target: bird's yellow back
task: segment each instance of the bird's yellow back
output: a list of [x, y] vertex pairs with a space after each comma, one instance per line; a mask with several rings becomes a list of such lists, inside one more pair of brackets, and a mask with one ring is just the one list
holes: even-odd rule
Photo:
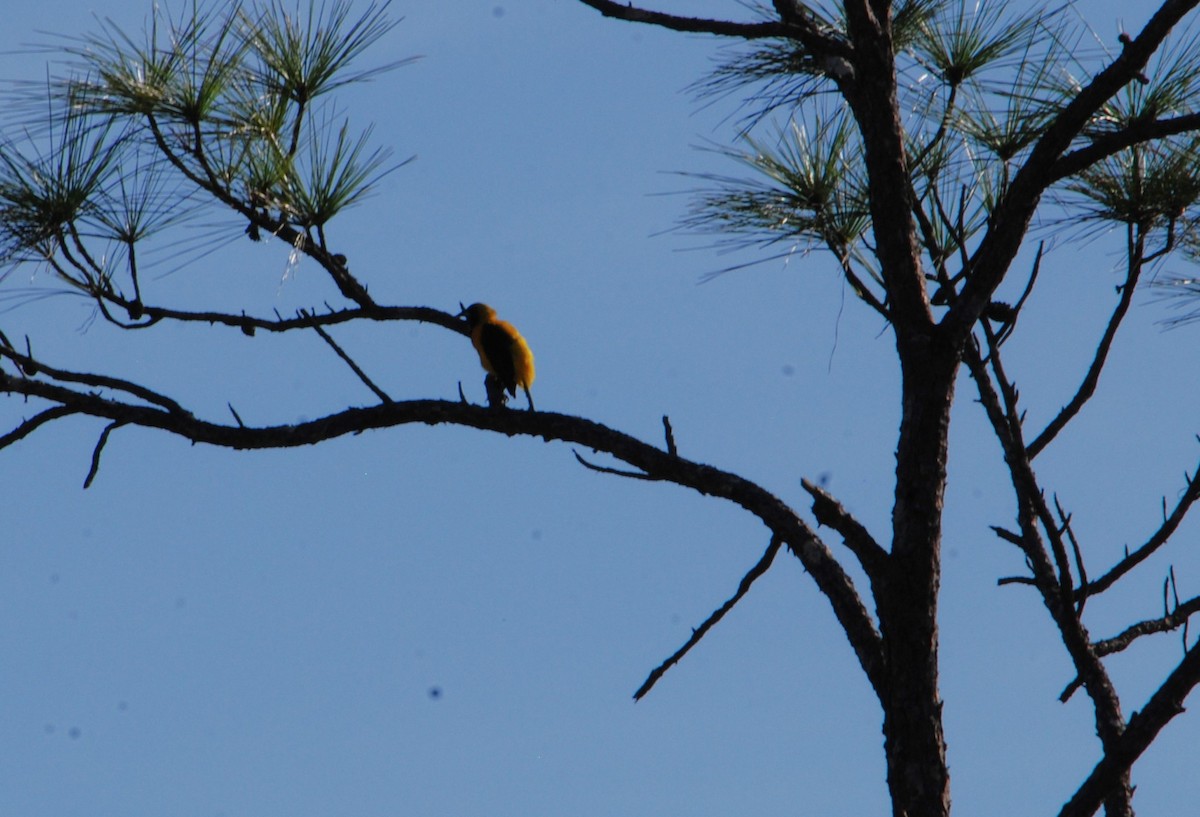
[[475, 303], [463, 310], [462, 314], [466, 317], [473, 345], [479, 356], [481, 364], [486, 371], [496, 376], [509, 394], [515, 397], [517, 388], [524, 390], [532, 408], [533, 404], [530, 389], [536, 375], [533, 354], [527, 342], [513, 325], [496, 317], [495, 310], [483, 303]]

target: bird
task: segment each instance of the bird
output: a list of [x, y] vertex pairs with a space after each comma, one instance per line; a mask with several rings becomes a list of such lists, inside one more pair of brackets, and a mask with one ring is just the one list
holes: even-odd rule
[[[481, 364], [489, 376], [484, 383], [488, 385], [489, 401], [492, 405], [504, 402], [503, 391], [515, 398], [517, 387], [521, 388], [527, 397], [530, 411], [535, 410], [530, 388], [535, 378], [534, 356], [526, 341], [512, 324], [497, 318], [493, 308], [482, 302], [463, 307], [457, 317], [465, 317], [473, 346], [478, 353]], [[498, 400], [492, 399], [491, 377], [499, 381]]]

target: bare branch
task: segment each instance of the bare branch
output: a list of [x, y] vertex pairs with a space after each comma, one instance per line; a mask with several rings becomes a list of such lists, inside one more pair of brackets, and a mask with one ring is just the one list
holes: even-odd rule
[[1027, 300], [1030, 295], [1038, 277], [1044, 252], [1045, 242], [1039, 242], [1038, 249], [1031, 269], [1030, 276], [1021, 295], [1012, 308], [1013, 318], [1001, 331], [997, 333], [996, 345], [1000, 346], [1005, 342], [1015, 328], [1016, 322]]
[[634, 479], [650, 481], [658, 481], [656, 478], [642, 472], [631, 471], [604, 466], [593, 463], [584, 458], [578, 451], [573, 451], [576, 460], [587, 469], [600, 473]]
[[876, 580], [882, 576], [888, 559], [888, 554], [876, 541], [865, 527], [846, 510], [844, 506], [821, 487], [803, 478], [801, 485], [814, 499], [812, 510], [819, 524], [832, 528], [841, 535], [847, 548], [856, 556], [869, 578]]
[[[311, 327], [314, 323], [323, 327], [360, 320], [383, 321], [413, 321], [433, 324], [466, 335], [465, 323], [450, 313], [429, 307], [373, 305], [318, 313], [314, 310], [305, 310], [310, 317], [281, 318], [271, 319], [213, 311], [189, 311], [142, 304], [140, 310], [144, 322], [128, 324], [113, 320], [116, 325], [129, 329], [143, 329], [163, 321], [173, 321], [210, 324], [240, 329], [245, 335], [252, 336], [256, 331], [283, 332]], [[103, 299], [127, 311], [134, 303], [114, 293], [103, 293]]]
[[1171, 631], [1185, 625], [1191, 615], [1200, 610], [1200, 595], [1182, 603], [1176, 603], [1170, 613], [1154, 619], [1145, 620], [1132, 625], [1115, 637], [1095, 642], [1092, 648], [1101, 656], [1112, 654], [1126, 649], [1137, 639], [1143, 636]]
[[1127, 726], [1117, 740], [1105, 747], [1104, 755], [1087, 779], [1060, 811], [1059, 817], [1091, 817], [1106, 797], [1123, 783], [1133, 765], [1151, 744], [1165, 725], [1183, 711], [1183, 701], [1200, 680], [1200, 648], [1193, 646], [1141, 710], [1131, 717]]
[[[93, 387], [122, 391], [163, 408], [172, 413], [187, 413], [176, 401], [133, 382], [108, 376], [85, 373], [70, 372], [49, 366], [43, 362], [35, 359], [29, 354], [21, 354], [7, 344], [0, 344], [0, 358], [12, 359], [24, 372], [38, 372], [59, 381], [77, 383]], [[12, 382], [12, 378], [0, 374], [0, 379]], [[29, 391], [14, 390], [18, 393], [33, 394]]]
[[[1087, 585], [1088, 580], [1080, 546], [1071, 526], [1071, 517], [1063, 508], [1056, 494], [1054, 500], [1055, 508], [1061, 523], [1061, 529], [1066, 535], [1072, 547], [1076, 567], [1079, 577], [1079, 586]], [[1076, 614], [1081, 616], [1086, 602], [1086, 596], [1081, 596], [1076, 603]]]
[[640, 8], [610, 0], [579, 0], [584, 4], [598, 11], [605, 17], [653, 25], [680, 32], [704, 33], [748, 39], [787, 37], [792, 29], [777, 21], [767, 21], [756, 23], [743, 23], [685, 17]]
[[100, 457], [103, 449], [106, 444], [111, 432], [122, 425], [120, 421], [115, 421], [104, 428], [93, 451], [90, 468], [84, 482], [83, 487], [85, 490], [89, 488], [97, 475], [100, 462]]
[[[997, 393], [974, 338], [968, 338], [964, 359], [975, 381], [987, 415], [1002, 446], [1018, 503], [1021, 535], [1012, 537], [1022, 550], [1034, 577], [1028, 582], [1014, 578], [1001, 583], [1029, 583], [1037, 588], [1055, 624], [1078, 675], [1092, 700], [1097, 732], [1106, 751], [1120, 738], [1125, 726], [1118, 695], [1099, 657], [1092, 648], [1075, 603], [1065, 546], [1038, 484], [1022, 438], [1015, 391], [1005, 375], [995, 337], [984, 324], [989, 342], [989, 362], [1004, 394], [1004, 403]], [[1039, 524], [1051, 540], [1055, 559], [1053, 564], [1039, 534]], [[1000, 528], [993, 528], [1001, 536], [1010, 533]]]
[[54, 406], [39, 413], [24, 421], [13, 430], [0, 436], [0, 449], [6, 448], [24, 438], [40, 427], [54, 420], [77, 413], [73, 410], [65, 406]]
[[1145, 543], [1129, 553], [1115, 565], [1093, 582], [1080, 586], [1076, 591], [1077, 596], [1084, 597], [1097, 595], [1111, 587], [1114, 583], [1164, 545], [1175, 532], [1192, 506], [1200, 497], [1200, 463], [1190, 476], [1185, 474], [1187, 486], [1169, 516], [1165, 516], [1164, 521]]
[[360, 380], [384, 403], [392, 403], [392, 399], [372, 381], [369, 377], [345, 351], [334, 341], [330, 335], [326, 332], [313, 320], [314, 316], [305, 310], [299, 310], [300, 317], [310, 321], [310, 326], [334, 351], [351, 369]]
[[1076, 393], [1068, 403], [1027, 448], [1029, 459], [1034, 459], [1078, 413], [1086, 402], [1093, 396], [1117, 331], [1130, 306], [1143, 265], [1142, 259], [1145, 237], [1141, 230], [1137, 228], [1137, 234], [1130, 249], [1130, 260], [1125, 282], [1119, 289], [1120, 297], [1107, 325], [1088, 370]]
[[[287, 448], [314, 444], [344, 435], [414, 423], [459, 425], [507, 434], [563, 441], [612, 455], [653, 477], [733, 502], [759, 518], [796, 555], [829, 602], [869, 680], [877, 691], [883, 690], [882, 646], [879, 634], [852, 581], [821, 539], [783, 502], [762, 487], [739, 476], [680, 457], [593, 421], [563, 414], [490, 408], [443, 400], [412, 400], [349, 409], [294, 425], [262, 426], [224, 425], [200, 419], [168, 399], [134, 384], [43, 367], [48, 375], [64, 382], [102, 383], [142, 397], [159, 405], [132, 404], [90, 392], [78, 391], [47, 380], [14, 377], [0, 370], [0, 392], [43, 399], [76, 413], [172, 433], [194, 442], [238, 449]], [[24, 356], [0, 347], [0, 353], [20, 362]]]
[[742, 579], [734, 595], [708, 617], [699, 627], [694, 629], [691, 636], [683, 646], [661, 664], [653, 670], [645, 681], [634, 694], [634, 699], [639, 700], [647, 694], [664, 674], [690, 651], [704, 636], [716, 624], [746, 595], [755, 580], [765, 573], [772, 563], [782, 544], [781, 540], [775, 535], [761, 559]]
[[994, 533], [1001, 539], [1024, 549], [1025, 543], [1019, 534], [1013, 532], [999, 526], [994, 525], [990, 527]]

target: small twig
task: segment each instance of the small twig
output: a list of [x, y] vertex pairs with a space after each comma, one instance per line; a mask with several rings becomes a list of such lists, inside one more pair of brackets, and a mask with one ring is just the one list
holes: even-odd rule
[[1022, 548], [1024, 547], [1024, 541], [1020, 535], [999, 526], [992, 525], [990, 529], [1001, 539]]
[[311, 327], [351, 369], [366, 386], [385, 404], [392, 404], [394, 401], [373, 382], [366, 374], [317, 322], [314, 315], [306, 310], [299, 310], [299, 315], [309, 321]]
[[[1072, 546], [1076, 567], [1079, 574], [1079, 586], [1085, 586], [1088, 581], [1080, 546], [1071, 526], [1071, 516], [1067, 514], [1059, 502], [1056, 494], [1054, 500], [1055, 508], [1060, 520], [1062, 531], [1066, 533], [1068, 540]], [[1087, 595], [1081, 595], [1076, 602], [1076, 615], [1082, 614], [1087, 599]]]
[[1032, 586], [1037, 586], [1036, 580], [1030, 577], [1018, 576], [1013, 576], [1009, 577], [1003, 577], [997, 580], [997, 586], [1003, 586], [1013, 584], [1018, 584]]
[[1068, 702], [1075, 692], [1082, 687], [1083, 683], [1080, 677], [1076, 676], [1064, 689], [1060, 694], [1059, 699], [1062, 704]]
[[231, 403], [226, 403], [239, 428], [244, 428], [246, 427], [242, 419], [238, 413], [234, 408]]
[[668, 415], [663, 415], [662, 420], [664, 428], [666, 444], [668, 453], [673, 456], [677, 456], [678, 454], [672, 427]]
[[997, 346], [1001, 345], [1008, 339], [1015, 327], [1016, 321], [1020, 314], [1022, 308], [1030, 295], [1039, 273], [1044, 251], [1044, 241], [1039, 244], [1030, 276], [1025, 288], [1020, 297], [1013, 306], [1014, 319], [1003, 327], [997, 334], [996, 341]]
[[683, 646], [650, 673], [647, 679], [634, 694], [635, 701], [644, 697], [663, 675], [689, 652], [711, 628], [717, 624], [747, 593], [755, 580], [765, 573], [772, 563], [782, 544], [782, 539], [778, 536], [774, 536], [763, 556], [742, 579], [735, 594], [693, 631], [691, 636]]
[[589, 462], [581, 455], [576, 451], [572, 452], [579, 463], [589, 469], [601, 473], [648, 481], [659, 481], [661, 478], [641, 472], [627, 471], [599, 465]]
[[83, 490], [88, 489], [97, 475], [102, 451], [106, 444], [110, 434], [113, 430], [125, 424], [121, 421], [114, 421], [104, 428], [93, 451], [90, 468], [83, 484]]

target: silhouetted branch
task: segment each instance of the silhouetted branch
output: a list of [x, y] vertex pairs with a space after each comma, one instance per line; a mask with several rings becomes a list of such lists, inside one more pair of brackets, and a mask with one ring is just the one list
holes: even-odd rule
[[55, 406], [45, 410], [22, 422], [10, 432], [0, 436], [0, 449], [4, 449], [27, 436], [38, 428], [54, 420], [77, 413], [71, 409], [64, 406]]
[[310, 326], [334, 351], [351, 369], [360, 380], [384, 403], [392, 403], [392, 399], [372, 381], [369, 377], [345, 351], [313, 319], [313, 315], [305, 310], [299, 310], [300, 317], [310, 321]]
[[750, 39], [788, 36], [790, 28], [777, 21], [766, 21], [755, 23], [742, 23], [686, 17], [639, 8], [629, 4], [604, 0], [579, 0], [584, 4], [598, 11], [605, 17], [653, 25], [681, 32], [704, 33]]
[[[315, 324], [323, 327], [356, 321], [413, 321], [433, 324], [466, 335], [465, 323], [450, 313], [429, 307], [389, 306], [374, 305], [319, 313], [314, 310], [306, 310], [308, 318], [302, 317], [269, 319], [214, 311], [189, 311], [141, 304], [141, 323], [126, 323], [113, 319], [112, 323], [127, 329], [144, 329], [163, 321], [191, 322], [225, 326], [238, 329], [250, 337], [257, 331], [280, 332], [308, 328]], [[114, 293], [106, 293], [103, 299], [126, 310], [134, 303]]]
[[1200, 680], [1200, 650], [1195, 646], [1188, 650], [1181, 662], [1170, 674], [1141, 710], [1131, 716], [1127, 726], [1118, 738], [1105, 748], [1104, 756], [1085, 781], [1059, 813], [1059, 817], [1091, 817], [1106, 797], [1116, 788], [1120, 786], [1135, 762], [1153, 742], [1163, 727], [1184, 710], [1183, 701]]
[[122, 425], [120, 421], [115, 421], [104, 428], [93, 451], [90, 468], [83, 484], [84, 490], [88, 489], [97, 475], [102, 451], [112, 431]]
[[683, 646], [650, 673], [646, 680], [633, 696], [636, 701], [644, 697], [664, 674], [690, 651], [704, 636], [715, 625], [746, 595], [755, 580], [765, 573], [772, 563], [783, 543], [777, 536], [772, 538], [767, 550], [759, 561], [742, 579], [735, 594], [705, 620], [699, 627], [694, 629], [691, 636]]
[[1160, 617], [1139, 622], [1129, 627], [1117, 636], [1096, 642], [1093, 647], [1099, 655], [1103, 656], [1124, 650], [1140, 637], [1174, 630], [1186, 624], [1192, 614], [1200, 610], [1200, 597], [1194, 597], [1185, 602], [1176, 603], [1170, 613]]
[[[1054, 500], [1055, 508], [1061, 524], [1061, 529], [1067, 536], [1072, 548], [1079, 579], [1079, 586], [1087, 585], [1088, 580], [1080, 546], [1071, 526], [1071, 516], [1066, 513], [1059, 502], [1056, 494]], [[1076, 614], [1081, 616], [1086, 602], [1086, 595], [1078, 598], [1076, 602]]]
[[995, 343], [998, 347], [1003, 344], [1011, 334], [1023, 307], [1031, 293], [1039, 274], [1044, 251], [1045, 241], [1039, 243], [1037, 252], [1031, 269], [1030, 276], [1020, 297], [1014, 304], [1012, 309], [1013, 317], [997, 334]]
[[596, 464], [587, 460], [577, 451], [572, 451], [573, 454], [579, 463], [588, 469], [599, 473], [649, 481], [658, 481], [658, 479], [642, 472], [629, 471]]
[[[882, 689], [882, 648], [879, 634], [852, 581], [821, 539], [783, 502], [762, 487], [732, 473], [694, 462], [592, 421], [559, 413], [500, 410], [459, 402], [439, 400], [410, 400], [349, 409], [293, 425], [261, 426], [225, 425], [200, 419], [163, 396], [125, 381], [78, 374], [42, 366], [48, 378], [118, 389], [143, 398], [154, 405], [124, 402], [89, 391], [78, 391], [45, 378], [14, 377], [0, 369], [0, 392], [45, 400], [62, 407], [63, 411], [175, 434], [190, 441], [236, 449], [288, 448], [314, 444], [341, 436], [414, 423], [430, 425], [453, 424], [506, 434], [562, 441], [609, 454], [652, 477], [733, 502], [756, 516], [794, 552], [830, 603], [867, 676], [877, 691]], [[0, 354], [20, 363], [25, 356], [0, 346]]]
[[846, 546], [856, 557], [869, 577], [874, 581], [882, 576], [888, 557], [887, 552], [879, 545], [866, 528], [824, 489], [806, 479], [801, 479], [802, 486], [813, 498], [812, 510], [818, 523], [831, 528], [841, 535]]
[[1057, 181], [1078, 173], [1113, 155], [1136, 145], [1161, 139], [1170, 136], [1200, 130], [1200, 113], [1191, 113], [1171, 118], [1145, 121], [1137, 120], [1117, 131], [1096, 136], [1088, 145], [1065, 154], [1052, 166], [1051, 175]]
[[1029, 445], [1027, 449], [1029, 458], [1034, 459], [1062, 430], [1077, 414], [1094, 393], [1117, 331], [1130, 306], [1143, 265], [1141, 257], [1145, 236], [1138, 230], [1137, 252], [1132, 254], [1125, 282], [1120, 289], [1121, 295], [1107, 325], [1088, 370], [1075, 395], [1059, 413]]
[[218, 174], [211, 168], [204, 151], [203, 140], [198, 134], [187, 152], [195, 161], [200, 170], [187, 163], [171, 145], [154, 115], [147, 113], [146, 122], [156, 148], [173, 167], [199, 188], [246, 219], [255, 230], [271, 234], [310, 257], [327, 272], [343, 296], [363, 308], [371, 308], [375, 303], [361, 282], [351, 274], [340, 256], [329, 251], [283, 219], [270, 216], [265, 210], [257, 208], [235, 195]]
[[[1077, 673], [1092, 700], [1097, 732], [1106, 751], [1121, 735], [1125, 726], [1118, 695], [1099, 657], [1092, 648], [1075, 604], [1065, 546], [1035, 476], [1022, 438], [1016, 391], [1005, 375], [995, 336], [985, 324], [984, 329], [989, 341], [989, 364], [1004, 394], [1003, 403], [993, 383], [974, 337], [969, 338], [964, 353], [964, 359], [977, 385], [981, 401], [1003, 449], [1017, 499], [1021, 534], [1013, 535], [1002, 528], [994, 527], [996, 533], [1020, 546], [1033, 575], [1030, 581], [1014, 577], [1001, 583], [1029, 583], [1037, 588], [1056, 626]], [[1039, 526], [1051, 540], [1055, 562], [1051, 561], [1039, 534]]]
[[[77, 383], [91, 387], [122, 391], [163, 408], [172, 413], [187, 413], [176, 401], [133, 382], [108, 376], [86, 373], [71, 372], [52, 367], [39, 360], [35, 360], [29, 353], [23, 354], [18, 352], [8, 344], [0, 344], [0, 358], [7, 358], [13, 361], [25, 372], [37, 372], [59, 381]], [[14, 393], [32, 394], [32, 391], [3, 389]], [[12, 382], [15, 380], [4, 375], [0, 375], [5, 380]]]
[[1170, 514], [1144, 544], [1127, 554], [1124, 558], [1093, 582], [1079, 587], [1076, 591], [1076, 595], [1082, 597], [1093, 596], [1106, 590], [1127, 573], [1164, 545], [1175, 532], [1192, 506], [1200, 497], [1200, 463], [1190, 476], [1185, 473], [1186, 488]]

